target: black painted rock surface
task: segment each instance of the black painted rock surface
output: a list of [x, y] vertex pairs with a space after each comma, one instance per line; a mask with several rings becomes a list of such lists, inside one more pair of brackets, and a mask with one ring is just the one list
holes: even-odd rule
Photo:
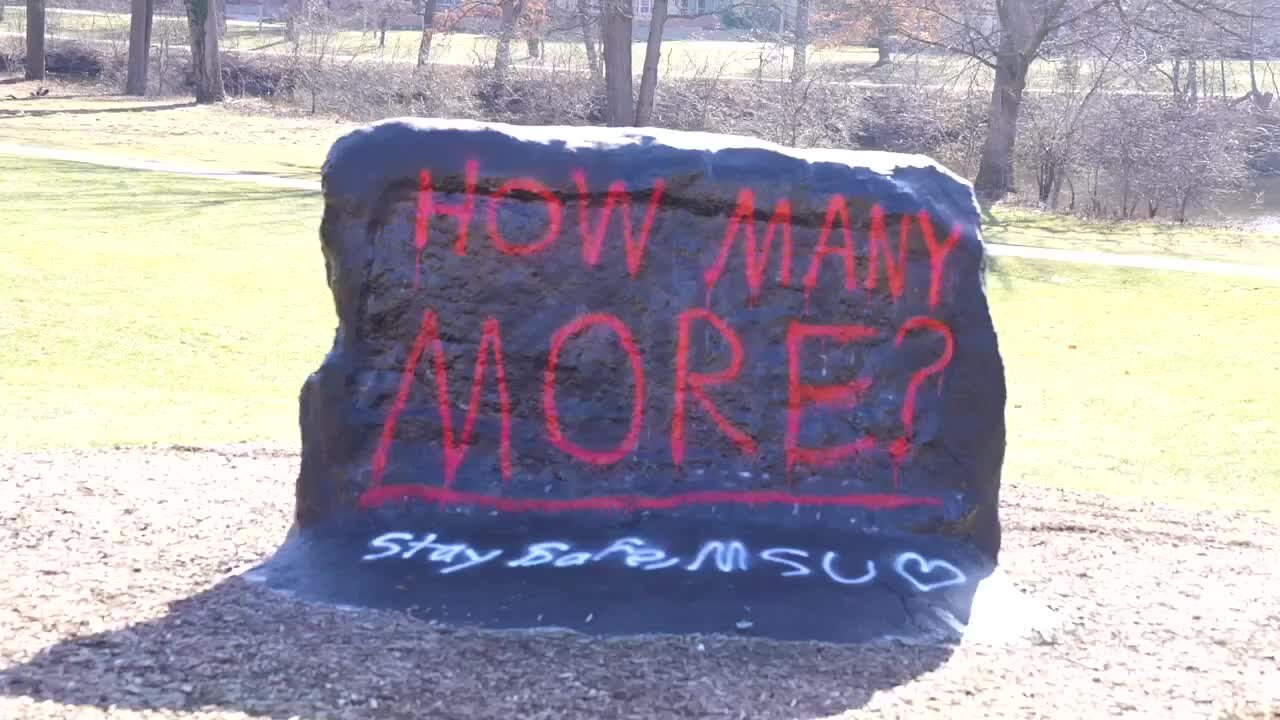
[[324, 168], [323, 253], [339, 321], [334, 347], [301, 392], [303, 454], [294, 533], [269, 567], [273, 584], [339, 603], [414, 608], [430, 618], [493, 627], [569, 627], [591, 632], [740, 632], [774, 637], [858, 641], [889, 635], [936, 635], [964, 625], [976, 584], [994, 569], [999, 546], [998, 493], [1005, 441], [1003, 368], [981, 278], [985, 259], [970, 186], [921, 156], [785, 148], [718, 135], [597, 128], [529, 128], [461, 122], [403, 120], [378, 123], [337, 141]]

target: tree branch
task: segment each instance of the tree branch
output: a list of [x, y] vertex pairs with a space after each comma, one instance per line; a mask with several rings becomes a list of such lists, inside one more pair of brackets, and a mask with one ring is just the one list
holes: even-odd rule
[[907, 39], [927, 46], [934, 47], [963, 55], [983, 64], [989, 68], [996, 69], [996, 64], [992, 61], [978, 53], [977, 48], [968, 48], [958, 47], [947, 43], [935, 41], [900, 29], [896, 33]]

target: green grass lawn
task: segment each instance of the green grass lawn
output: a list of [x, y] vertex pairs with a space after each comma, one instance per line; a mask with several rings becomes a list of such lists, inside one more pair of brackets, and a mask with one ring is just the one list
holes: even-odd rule
[[1223, 227], [1143, 221], [1125, 222], [1093, 221], [1076, 217], [1012, 207], [997, 206], [985, 223], [984, 236], [989, 242], [1064, 249], [1098, 251], [1134, 255], [1151, 255], [1263, 265], [1280, 266], [1280, 231], [1249, 231]]
[[293, 440], [289, 425], [296, 417], [296, 395], [306, 374], [317, 365], [332, 338], [334, 319], [316, 236], [321, 203], [315, 194], [261, 189], [238, 183], [192, 181], [168, 175], [0, 158], [0, 193], [6, 200], [6, 231], [0, 240], [0, 354], [0, 404], [5, 407], [0, 433], [5, 446], [95, 445], [107, 443], [216, 442], [249, 439]]
[[[328, 349], [335, 323], [316, 237], [322, 205], [315, 194], [260, 189], [247, 185], [0, 156], [0, 193], [6, 200], [6, 230], [0, 242], [0, 402], [0, 446], [12, 448], [153, 443], [205, 444], [246, 440], [297, 443], [297, 392]], [[1197, 504], [1261, 510], [1280, 508], [1280, 334], [1280, 285], [1250, 280], [1000, 258], [988, 281], [1009, 383], [1007, 481], [1096, 490]]]

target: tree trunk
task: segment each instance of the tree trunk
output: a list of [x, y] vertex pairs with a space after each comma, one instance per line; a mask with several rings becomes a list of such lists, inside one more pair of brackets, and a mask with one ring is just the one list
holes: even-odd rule
[[592, 23], [589, 11], [588, 0], [577, 0], [577, 11], [582, 28], [585, 51], [593, 86], [598, 87], [604, 82], [596, 42], [591, 31]]
[[1255, 29], [1254, 18], [1255, 14], [1252, 0], [1250, 1], [1250, 12], [1248, 28], [1249, 64], [1248, 64], [1251, 87], [1251, 92], [1256, 94], [1258, 90], [1255, 67], [1256, 52]]
[[299, 39], [299, 30], [298, 23], [301, 12], [302, 0], [287, 0], [286, 5], [286, 15], [285, 36], [288, 41], [295, 41]]
[[1188, 191], [1181, 193], [1181, 197], [1175, 218], [1176, 222], [1182, 223], [1186, 221], [1187, 210], [1191, 197], [1192, 191]]
[[1187, 60], [1187, 99], [1191, 101], [1193, 105], [1196, 104], [1197, 97], [1199, 94], [1199, 78], [1196, 68], [1196, 61], [1189, 58]]
[[191, 41], [191, 54], [195, 88], [195, 98], [197, 103], [215, 103], [226, 99], [222, 76], [216, 22], [216, 4], [222, 0], [186, 0], [186, 8]]
[[631, 45], [633, 16], [629, 0], [602, 0], [602, 28], [607, 110], [607, 121], [610, 126], [624, 126], [634, 119], [632, 90], [633, 86]]
[[44, 80], [46, 76], [45, 47], [45, 5], [44, 0], [26, 0], [26, 59], [25, 80]]
[[988, 133], [984, 143], [977, 176], [974, 182], [975, 193], [986, 203], [994, 203], [1014, 190], [1014, 153], [1017, 121], [1026, 81], [1030, 58], [1018, 53], [1002, 53], [998, 58], [990, 107]]
[[493, 74], [495, 83], [504, 85], [510, 73], [511, 61], [511, 45], [516, 33], [517, 25], [524, 8], [525, 0], [503, 0], [501, 7], [501, 21], [496, 49]]
[[1018, 116], [1026, 85], [1028, 71], [1042, 44], [1065, 7], [1065, 2], [1058, 2], [1040, 7], [1047, 12], [1039, 16], [1034, 4], [1017, 0], [997, 0], [996, 7], [999, 24], [999, 42], [995, 63], [995, 75], [989, 112], [987, 136], [984, 141], [977, 175], [974, 181], [974, 192], [985, 207], [998, 201], [1014, 190], [1015, 173], [1014, 160]]
[[1052, 159], [1041, 160], [1038, 176], [1038, 197], [1041, 203], [1048, 205], [1056, 183], [1058, 166], [1056, 161]]
[[877, 60], [873, 67], [880, 67], [890, 64], [892, 60], [893, 41], [896, 30], [896, 21], [891, 8], [882, 8], [877, 13], [876, 20], [876, 46], [878, 54]]
[[417, 58], [417, 67], [419, 72], [424, 71], [428, 66], [431, 47], [435, 28], [434, 24], [437, 7], [437, 0], [424, 0], [423, 4], [422, 27], [420, 45]]
[[125, 91], [127, 95], [146, 96], [147, 80], [149, 61], [149, 53], [154, 12], [154, 0], [132, 0], [130, 34], [128, 52], [128, 61]]
[[668, 0], [653, 0], [651, 16], [639, 91], [636, 103], [635, 126], [644, 128], [650, 124], [655, 99], [662, 40], [668, 9]]
[[798, 85], [804, 82], [807, 69], [807, 53], [809, 42], [809, 20], [810, 0], [796, 0], [792, 37], [792, 63], [790, 79], [793, 85]]

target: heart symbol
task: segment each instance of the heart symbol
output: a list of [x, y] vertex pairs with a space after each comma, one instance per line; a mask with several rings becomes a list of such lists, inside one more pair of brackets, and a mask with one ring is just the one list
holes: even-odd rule
[[[908, 581], [920, 592], [930, 592], [941, 588], [965, 583], [968, 579], [963, 572], [949, 562], [940, 559], [928, 560], [916, 552], [906, 552], [899, 555], [895, 561], [894, 566], [897, 573]], [[923, 581], [919, 579], [909, 571], [909, 565], [919, 565], [918, 575], [922, 578], [927, 578], [937, 572], [941, 571], [950, 576], [933, 582]]]

